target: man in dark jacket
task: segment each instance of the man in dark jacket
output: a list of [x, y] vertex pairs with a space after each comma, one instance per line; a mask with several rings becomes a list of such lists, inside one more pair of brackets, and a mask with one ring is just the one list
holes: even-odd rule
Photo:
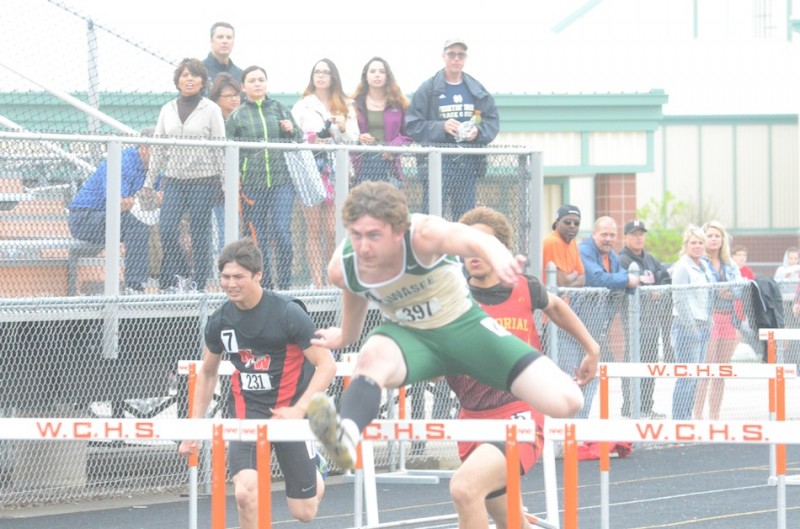
[[[495, 101], [481, 83], [462, 71], [467, 57], [467, 46], [463, 39], [451, 39], [445, 42], [442, 56], [445, 66], [431, 78], [423, 82], [414, 94], [406, 115], [405, 132], [416, 141], [425, 144], [438, 144], [449, 147], [457, 146], [474, 147], [485, 146], [494, 140], [499, 130], [499, 117]], [[449, 215], [443, 215], [450, 220], [458, 219], [467, 211], [475, 206], [477, 181], [486, 172], [486, 158], [482, 156], [465, 156], [442, 156], [442, 196], [445, 201], [449, 200]], [[422, 210], [428, 212], [428, 172], [427, 157], [419, 157], [417, 163], [423, 187], [423, 199]], [[463, 138], [459, 137], [459, 127], [470, 120], [476, 112], [480, 115], [480, 123]]]
[[242, 69], [235, 65], [229, 57], [233, 49], [235, 37], [235, 31], [232, 25], [226, 22], [217, 22], [212, 25], [210, 32], [210, 51], [207, 57], [202, 61], [208, 72], [208, 81], [204, 89], [203, 94], [207, 96], [216, 78], [219, 73], [228, 73], [238, 82], [242, 82]]
[[[671, 341], [669, 331], [672, 317], [671, 296], [667, 293], [649, 289], [640, 290], [640, 314], [639, 361], [649, 363], [658, 362], [658, 351], [659, 333], [666, 349]], [[623, 269], [629, 269], [631, 263], [636, 263], [639, 270], [640, 286], [666, 285], [671, 284], [671, 278], [665, 266], [651, 254], [644, 250], [647, 230], [644, 223], [639, 220], [630, 220], [624, 226], [625, 247], [619, 253], [620, 264]], [[646, 418], [663, 419], [665, 415], [653, 411], [655, 378], [643, 378], [640, 383], [641, 395], [641, 416]], [[622, 415], [631, 417], [633, 404], [632, 385], [630, 378], [622, 378], [623, 396]], [[631, 360], [630, 343], [626, 348], [626, 362]], [[627, 313], [624, 314], [626, 337], [628, 328]]]

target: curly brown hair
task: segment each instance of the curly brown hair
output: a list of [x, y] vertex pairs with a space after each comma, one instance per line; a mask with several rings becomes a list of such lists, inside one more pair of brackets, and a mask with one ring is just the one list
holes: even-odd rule
[[406, 195], [400, 190], [387, 182], [367, 181], [358, 185], [352, 189], [345, 200], [342, 210], [342, 219], [345, 227], [348, 227], [361, 218], [368, 215], [376, 219], [388, 223], [396, 233], [405, 232], [410, 225], [410, 215]]
[[508, 248], [511, 249], [513, 234], [513, 228], [505, 215], [491, 208], [480, 206], [466, 212], [459, 220], [460, 223], [472, 226], [476, 224], [482, 224], [487, 226], [493, 230], [496, 238]]

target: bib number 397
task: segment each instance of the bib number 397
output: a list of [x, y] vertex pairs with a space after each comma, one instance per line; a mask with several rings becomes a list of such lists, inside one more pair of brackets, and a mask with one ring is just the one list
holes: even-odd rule
[[396, 311], [396, 316], [399, 321], [410, 322], [416, 322], [428, 319], [438, 312], [441, 307], [437, 299], [434, 298], [423, 303], [413, 305], [401, 308]]
[[241, 373], [242, 385], [245, 390], [250, 391], [267, 391], [272, 389], [269, 376], [267, 373]]

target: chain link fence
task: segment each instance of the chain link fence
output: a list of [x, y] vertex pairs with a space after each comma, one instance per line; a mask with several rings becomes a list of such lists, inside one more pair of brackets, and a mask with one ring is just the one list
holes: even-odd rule
[[[766, 344], [758, 339], [755, 304], [761, 302], [755, 283], [749, 281], [741, 283], [720, 283], [704, 286], [641, 286], [629, 292], [592, 288], [564, 288], [556, 290], [582, 320], [601, 347], [600, 360], [604, 362], [723, 363], [757, 363], [766, 361]], [[699, 377], [702, 371], [686, 378], [610, 379], [610, 418], [765, 420], [769, 418], [767, 380], [735, 380], [720, 373], [711, 379]], [[552, 325], [546, 324], [541, 328], [545, 351], [566, 370], [573, 369], [582, 354], [578, 344]], [[797, 419], [800, 415], [797, 398], [800, 385], [793, 379], [787, 382], [787, 418]], [[778, 343], [777, 363], [799, 364], [798, 343]], [[686, 307], [682, 299], [707, 299], [709, 309], [705, 320], [694, 320], [692, 314], [685, 314]], [[596, 380], [584, 393], [588, 400], [584, 416], [599, 418], [599, 400], [595, 393], [598, 385]], [[794, 299], [784, 300], [784, 312], [791, 315]], [[785, 328], [797, 328], [797, 317], [786, 319]], [[696, 327], [687, 332], [687, 321], [692, 321]]]
[[[0, 414], [11, 417], [185, 417], [187, 382], [177, 375], [178, 360], [201, 358], [204, 321], [225, 299], [217, 286], [213, 262], [222, 242], [250, 234], [245, 196], [239, 192], [240, 152], [278, 155], [298, 145], [198, 141], [136, 137], [111, 137], [1, 132], [0, 180], [10, 192], [1, 196], [4, 232], [0, 242], [0, 329], [2, 336]], [[519, 149], [372, 148], [340, 145], [314, 149], [315, 158], [329, 165], [331, 200], [318, 208], [328, 210], [322, 233], [311, 232], [306, 208], [293, 193], [277, 203], [273, 214], [290, 217], [287, 234], [294, 249], [289, 256], [276, 241], [258, 240], [272, 258], [273, 277], [288, 276], [287, 284], [277, 286], [304, 299], [320, 328], [338, 324], [338, 293], [313, 281], [312, 266], [324, 268], [342, 231], [333, 216], [354, 181], [381, 177], [381, 165], [361, 163], [367, 155], [390, 161], [396, 182], [408, 195], [412, 211], [449, 207], [442, 185], [448, 156], [462, 163], [480, 156], [483, 176], [475, 182], [474, 201], [505, 212], [517, 228], [520, 250], [530, 249], [531, 152]], [[50, 442], [0, 441], [0, 505], [14, 506], [186, 488], [185, 463], [172, 443], [81, 441]], [[181, 203], [187, 207], [176, 213], [165, 232], [168, 200], [149, 208], [139, 188], [151, 176], [154, 192], [168, 194], [168, 185], [199, 185], [173, 181], [130, 162], [159, 160], [153, 166], [191, 165], [198, 156], [219, 160], [221, 177]], [[441, 385], [429, 392], [423, 383], [410, 391], [408, 417], [453, 416], [458, 407]], [[456, 445], [409, 446], [407, 465], [457, 464]], [[378, 466], [397, 469], [398, 447], [389, 445], [375, 452]], [[223, 413], [229, 385], [223, 379], [214, 413]], [[131, 208], [106, 198], [127, 193], [138, 197]], [[396, 397], [384, 402], [382, 417], [398, 416]], [[379, 312], [370, 311], [367, 331], [380, 322]], [[123, 244], [104, 244], [108, 233], [119, 239]], [[337, 379], [330, 392], [337, 397], [343, 385]], [[148, 229], [126, 232], [135, 221]], [[417, 164], [425, 159], [426, 175], [420, 175]], [[200, 481], [207, 487], [210, 477], [206, 471]], [[96, 227], [90, 239], [84, 229]], [[126, 181], [132, 171], [138, 180]], [[202, 225], [194, 232], [191, 223]]]
[[[343, 231], [337, 232], [336, 213], [349, 187], [359, 181], [386, 178], [378, 161], [387, 161], [397, 184], [408, 194], [411, 210], [441, 212], [450, 219], [457, 219], [468, 205], [488, 205], [506, 214], [517, 228], [519, 250], [528, 254], [532, 230], [530, 150], [507, 148], [464, 149], [409, 146], [405, 148], [335, 145], [313, 148], [319, 171], [306, 176], [322, 180], [327, 196], [311, 206], [303, 202], [289, 176], [289, 168], [297, 159], [285, 157], [286, 152], [312, 148], [302, 144], [212, 141], [0, 132], [0, 297], [115, 294], [105, 288], [113, 269], [118, 269], [120, 292], [145, 293], [218, 290], [214, 261], [224, 241], [253, 235], [265, 255], [265, 288], [324, 288], [326, 265]], [[451, 163], [481, 171], [468, 183], [452, 172]], [[261, 173], [239, 181], [247, 165], [266, 158]], [[108, 227], [118, 233], [124, 249], [104, 246]], [[121, 201], [106, 201], [106, 195], [121, 195]], [[434, 195], [428, 192], [429, 182], [435, 182]]]
[[[2, 300], [0, 304], [0, 413], [8, 417], [185, 418], [188, 381], [176, 373], [179, 360], [201, 359], [203, 326], [207, 317], [225, 300], [221, 293], [196, 293], [169, 295]], [[131, 494], [184, 490], [187, 485], [186, 465], [174, 442], [88, 441], [0, 441], [0, 504], [7, 507], [80, 500]], [[670, 361], [668, 344], [672, 336], [670, 300], [686, 287], [657, 286], [637, 288], [632, 294], [615, 295], [601, 288], [566, 289], [562, 291], [601, 344], [603, 361]], [[661, 378], [624, 385], [620, 379], [610, 380], [610, 417], [652, 417], [648, 411], [670, 418], [675, 404], [694, 410], [698, 401], [675, 389], [676, 379]], [[726, 380], [724, 389], [708, 384], [708, 402], [721, 389], [720, 419], [765, 420], [769, 418], [767, 380]], [[425, 382], [409, 388], [405, 417], [442, 419], [457, 417], [458, 405], [445, 386]], [[739, 283], [740, 318], [737, 329], [729, 362], [760, 362], [751, 327], [755, 288]], [[455, 444], [405, 443], [406, 467], [447, 468], [458, 464]], [[332, 291], [288, 291], [305, 301], [316, 324], [322, 328], [339, 322], [339, 293]], [[569, 349], [540, 316], [537, 322], [546, 353], [557, 361]], [[390, 470], [399, 468], [399, 446], [387, 443], [376, 447], [376, 466]], [[787, 419], [800, 419], [799, 385], [794, 378], [787, 383]], [[229, 384], [222, 377], [211, 413], [223, 417]], [[731, 284], [687, 289], [711, 298]], [[381, 418], [398, 417], [394, 396], [381, 407]], [[778, 362], [797, 362], [788, 343], [780, 348]], [[207, 487], [210, 482], [206, 457], [201, 460], [200, 487]], [[379, 312], [370, 309], [365, 333], [380, 322]], [[336, 398], [342, 391], [342, 381], [338, 378], [328, 392]], [[594, 397], [588, 416], [599, 417], [599, 400]], [[713, 324], [709, 329], [706, 351], [713, 345]], [[337, 355], [358, 351], [359, 342]], [[681, 362], [682, 345], [671, 353]], [[273, 476], [279, 478], [281, 473], [273, 459]]]

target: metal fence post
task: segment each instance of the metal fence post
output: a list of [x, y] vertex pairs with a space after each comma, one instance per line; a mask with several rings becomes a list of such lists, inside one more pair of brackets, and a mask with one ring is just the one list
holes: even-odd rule
[[[105, 278], [104, 289], [107, 296], [119, 296], [120, 268], [121, 198], [121, 172], [122, 150], [120, 141], [108, 141], [106, 196], [117, 198], [106, 201], [105, 260]], [[118, 359], [119, 325], [118, 304], [109, 302], [104, 308], [102, 348], [103, 346], [103, 359]]]
[[[628, 326], [627, 333], [628, 361], [632, 363], [639, 363], [641, 356], [640, 351], [641, 311], [641, 288], [637, 287], [633, 291], [628, 297], [628, 305], [627, 314]], [[631, 409], [632, 417], [636, 418], [640, 418], [641, 414], [641, 383], [640, 378], [634, 377], [631, 381]], [[631, 262], [628, 271], [629, 275], [639, 276], [640, 272], [639, 265], [635, 262]]]
[[[547, 326], [547, 344], [545, 354], [549, 357], [558, 365], [558, 338], [557, 327], [551, 320]], [[547, 290], [555, 295], [558, 295], [557, 274], [557, 269], [553, 261], [546, 264], [546, 282]]]
[[335, 220], [336, 224], [335, 233], [336, 245], [345, 238], [346, 232], [341, 217], [342, 216], [337, 213], [341, 211], [345, 199], [349, 192], [349, 184], [350, 178], [349, 174], [350, 166], [350, 155], [348, 150], [342, 149], [335, 150], [335, 171], [336, 177], [334, 185], [336, 210]]
[[442, 180], [442, 153], [438, 150], [431, 150], [428, 155], [428, 181], [429, 199], [428, 210], [431, 215], [442, 216], [443, 211]]
[[[538, 276], [543, 265], [542, 260], [542, 232], [541, 213], [543, 210], [543, 194], [544, 180], [542, 152], [530, 152], [529, 175], [530, 178], [528, 190], [529, 209], [527, 213], [528, 214], [530, 229], [530, 235], [528, 252], [529, 266], [533, 275]], [[557, 289], [557, 283], [554, 281], [553, 283]], [[548, 286], [549, 284], [549, 270], [548, 272]]]
[[240, 231], [238, 206], [239, 208], [239, 147], [236, 145], [226, 145], [224, 153], [224, 179], [223, 183], [224, 199], [224, 244], [228, 244], [238, 239]]

